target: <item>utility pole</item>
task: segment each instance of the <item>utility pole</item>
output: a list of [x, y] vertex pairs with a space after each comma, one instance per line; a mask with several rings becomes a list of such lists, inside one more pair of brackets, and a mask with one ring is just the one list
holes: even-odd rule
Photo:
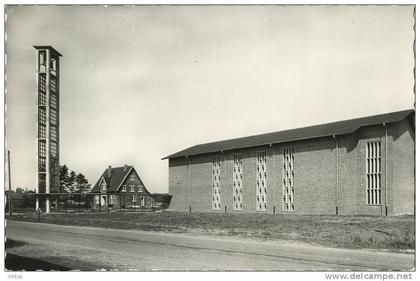
[[10, 161], [10, 152], [8, 149], [8, 158], [7, 156], [8, 162], [8, 176], [9, 192], [9, 216], [12, 216], [12, 201], [11, 184], [11, 178]]

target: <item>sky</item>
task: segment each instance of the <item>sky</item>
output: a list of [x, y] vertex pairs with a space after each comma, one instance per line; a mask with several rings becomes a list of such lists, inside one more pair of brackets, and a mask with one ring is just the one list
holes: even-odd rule
[[93, 186], [105, 168], [111, 166], [133, 165], [150, 192], [168, 192], [168, 161], [160, 158], [197, 144], [324, 123], [413, 108], [414, 101], [413, 6], [91, 6], [7, 6], [6, 11], [6, 32], [5, 36], [6, 66], [5, 99], [6, 149], [11, 151], [12, 188], [35, 189], [36, 171], [36, 122], [37, 112], [36, 55], [33, 45], [51, 45], [63, 55], [60, 66], [60, 164], [85, 175]]

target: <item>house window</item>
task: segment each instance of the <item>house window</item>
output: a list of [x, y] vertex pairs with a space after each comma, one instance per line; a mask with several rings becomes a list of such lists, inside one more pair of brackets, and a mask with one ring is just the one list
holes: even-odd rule
[[143, 207], [145, 207], [145, 197], [143, 196], [140, 197], [141, 205]]
[[369, 205], [381, 205], [381, 142], [370, 142], [366, 144], [366, 176], [367, 174], [366, 181], [366, 203]]
[[131, 174], [129, 177], [129, 181], [135, 181], [136, 179], [136, 175], [135, 174]]
[[142, 192], [142, 187], [140, 186], [138, 186], [138, 192]]
[[267, 205], [267, 179], [266, 154], [266, 152], [259, 152], [257, 153], [256, 170], [256, 210], [259, 211], [266, 211]]
[[243, 193], [242, 176], [243, 178], [242, 171], [242, 156], [240, 155], [235, 155], [234, 157], [233, 174], [233, 209], [236, 210], [242, 210], [243, 208]]
[[132, 195], [132, 202], [135, 203], [137, 202], [137, 195]]
[[101, 184], [101, 190], [104, 192], [106, 192], [106, 182], [103, 180]]
[[135, 186], [134, 185], [130, 185], [130, 192], [135, 192]]
[[95, 204], [98, 205], [99, 205], [99, 199], [100, 199], [98, 195], [96, 196], [95, 197]]
[[110, 203], [111, 205], [115, 205], [115, 195], [110, 195]]
[[221, 206], [221, 197], [220, 199], [221, 194], [220, 189], [221, 189], [220, 185], [221, 179], [220, 162], [220, 158], [218, 158], [213, 160], [212, 167], [212, 209], [215, 210], [220, 210]]
[[122, 192], [126, 192], [126, 185], [123, 185], [122, 188]]
[[284, 149], [283, 154], [283, 184], [282, 182], [283, 188], [283, 211], [294, 211], [295, 206], [294, 205], [294, 148], [287, 148], [289, 149]]

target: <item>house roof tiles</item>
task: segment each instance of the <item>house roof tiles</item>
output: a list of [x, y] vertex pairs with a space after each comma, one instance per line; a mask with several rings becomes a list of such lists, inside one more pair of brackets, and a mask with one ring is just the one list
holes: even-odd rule
[[91, 192], [100, 192], [100, 184], [103, 177], [108, 187], [108, 192], [115, 192], [121, 184], [123, 181], [133, 168], [133, 166], [123, 166], [121, 167], [112, 167], [111, 170], [111, 175], [112, 176], [108, 177], [108, 168], [104, 170], [104, 171], [101, 176], [92, 189]]

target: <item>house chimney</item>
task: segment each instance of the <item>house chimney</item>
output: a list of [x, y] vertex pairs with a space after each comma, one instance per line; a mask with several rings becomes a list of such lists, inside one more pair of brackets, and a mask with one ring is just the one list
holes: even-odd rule
[[124, 165], [124, 169], [123, 172], [127, 172], [126, 171], [128, 167], [127, 165]]
[[107, 170], [108, 179], [109, 178], [111, 177], [111, 171], [112, 167], [110, 165]]

